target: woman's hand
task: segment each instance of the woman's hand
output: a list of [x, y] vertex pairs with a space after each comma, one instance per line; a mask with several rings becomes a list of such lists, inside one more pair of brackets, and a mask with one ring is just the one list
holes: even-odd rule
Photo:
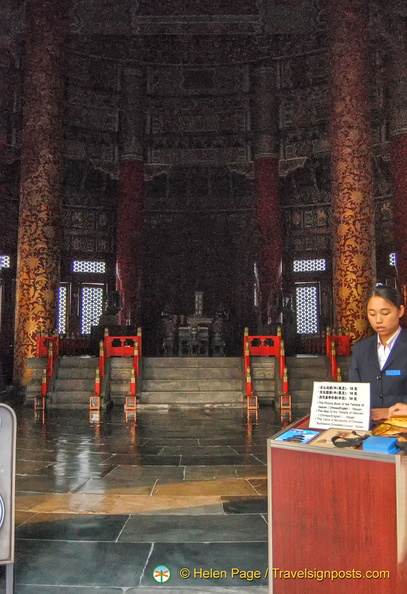
[[386, 419], [389, 418], [389, 409], [387, 408], [374, 408], [376, 409], [371, 409], [371, 420], [375, 422], [381, 421]]
[[390, 419], [390, 417], [401, 416], [407, 416], [407, 404], [403, 403], [397, 403], [388, 409], [388, 415]]

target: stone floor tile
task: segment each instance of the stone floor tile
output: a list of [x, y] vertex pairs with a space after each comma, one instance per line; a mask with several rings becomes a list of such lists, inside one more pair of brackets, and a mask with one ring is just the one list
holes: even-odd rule
[[247, 479], [250, 484], [255, 490], [258, 495], [262, 495], [267, 496], [267, 478], [261, 478], [257, 477], [259, 478], [249, 478]]
[[119, 537], [119, 542], [148, 542], [171, 543], [214, 542], [267, 542], [267, 525], [261, 516], [251, 516], [236, 515], [222, 516], [205, 514], [207, 515], [183, 516], [139, 516], [131, 515]]
[[199, 465], [195, 466], [186, 466], [184, 473], [186, 481], [214, 480], [233, 479], [239, 478], [236, 471], [236, 467], [225, 465]]
[[212, 457], [219, 456], [226, 456], [235, 453], [232, 448], [225, 444], [226, 445], [218, 445], [196, 446], [191, 447], [190, 445], [167, 445], [163, 447], [158, 455], [160, 456], [171, 455], [185, 455], [187, 456], [192, 454], [199, 458], [208, 456]]
[[30, 511], [56, 513], [88, 513], [92, 514], [103, 513], [111, 513], [111, 509], [116, 500], [118, 499], [119, 495], [103, 495], [79, 493], [72, 494], [51, 494], [39, 503], [32, 505]]
[[[153, 569], [163, 564], [171, 570], [170, 587], [187, 587], [193, 592], [195, 588], [207, 589], [208, 594], [212, 591], [213, 587], [242, 587], [266, 586], [268, 582], [266, 570], [268, 565], [266, 542], [216, 543], [161, 543], [155, 544], [149, 557], [141, 582], [141, 586], [151, 586]], [[212, 576], [203, 572], [212, 570]], [[250, 572], [258, 572], [258, 578]], [[214, 571], [223, 572], [216, 575]]]
[[81, 484], [85, 483], [86, 477], [72, 478], [62, 476], [57, 477], [51, 476], [29, 475], [25, 476], [17, 475], [16, 478], [16, 491], [37, 492], [64, 493], [75, 491]]
[[260, 465], [256, 465], [250, 466], [251, 465], [239, 466], [235, 467], [237, 477], [250, 479], [253, 478], [267, 478], [267, 466], [258, 464]]
[[39, 504], [46, 500], [50, 495], [46, 493], [41, 493], [19, 492], [17, 490], [15, 500], [15, 508], [17, 512], [22, 512], [30, 510], [32, 506]]
[[25, 511], [21, 511], [17, 510], [15, 513], [15, 525], [16, 527], [26, 522], [31, 518], [36, 515], [36, 512]]
[[39, 585], [44, 584], [61, 587], [70, 585], [83, 587], [85, 593], [88, 586], [100, 586], [133, 587], [138, 586], [151, 549], [151, 545], [141, 543], [91, 542], [43, 540], [16, 540], [16, 549], [15, 581], [17, 585], [28, 584]]
[[37, 474], [39, 470], [43, 470], [53, 465], [53, 462], [48, 461], [28, 460], [17, 459], [16, 464], [16, 474], [26, 475], [31, 474]]
[[248, 497], [242, 496], [227, 496], [221, 498], [223, 509], [226, 514], [267, 514], [268, 510], [267, 505], [267, 497], [257, 496], [252, 496]]
[[202, 457], [194, 453], [192, 454], [186, 454], [182, 455], [180, 465], [185, 466], [198, 465], [203, 464], [208, 466], [213, 465], [219, 466], [220, 465], [238, 466], [245, 465], [259, 465], [261, 462], [258, 458], [251, 455], [241, 455], [232, 453], [228, 454]]
[[86, 479], [90, 477], [101, 478], [107, 475], [114, 467], [112, 464], [102, 462], [98, 463], [94, 461], [90, 464], [79, 459], [75, 460], [77, 461], [58, 463], [53, 463], [44, 468], [40, 469], [34, 473], [36, 476], [59, 479], [62, 477], [80, 480], [84, 478]]
[[150, 486], [152, 480], [154, 483], [158, 478], [163, 482], [178, 482], [184, 480], [184, 468], [182, 467], [177, 468], [158, 465], [142, 465], [138, 466], [132, 465], [119, 465], [110, 472], [106, 478], [109, 480], [124, 480], [129, 482], [134, 481], [135, 487], [138, 482], [140, 486], [144, 482]]
[[136, 493], [149, 495], [151, 494], [156, 481], [156, 479], [144, 480], [138, 484], [138, 481], [134, 481], [98, 479], [94, 479], [92, 478], [87, 481], [74, 492], [79, 493], [94, 494], [125, 495], [131, 493], [136, 494]]
[[74, 540], [87, 541], [85, 540], [98, 541], [116, 541], [123, 529], [129, 518], [129, 515], [98, 515], [43, 513], [38, 513], [29, 518], [21, 525], [16, 528], [16, 539], [56, 540], [61, 541]]
[[247, 480], [243, 479], [231, 479], [229, 480], [201, 481], [191, 482], [184, 481], [179, 483], [171, 484], [161, 484], [159, 480], [153, 489], [153, 498], [156, 494], [160, 496], [169, 495], [173, 496], [180, 495], [184, 496], [191, 495], [254, 495], [257, 493]]
[[200, 495], [196, 496], [151, 496], [147, 497], [131, 495], [122, 495], [112, 504], [111, 513], [150, 514], [175, 514], [180, 515], [185, 514], [189, 515], [206, 514], [224, 514], [220, 496], [204, 496]]

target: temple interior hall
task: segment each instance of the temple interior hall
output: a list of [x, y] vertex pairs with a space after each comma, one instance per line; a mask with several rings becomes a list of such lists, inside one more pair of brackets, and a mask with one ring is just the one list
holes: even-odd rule
[[[167, 561], [177, 569], [208, 561], [240, 559], [247, 569], [263, 569], [267, 556], [266, 440], [281, 427], [282, 395], [291, 394], [290, 415], [293, 420], [308, 412], [313, 380], [346, 379], [352, 345], [369, 334], [364, 297], [376, 282], [397, 287], [407, 297], [407, 4], [402, 0], [46, 0], [1, 0], [0, 7], [0, 399], [17, 413], [16, 593], [117, 593], [140, 589], [146, 594], [161, 588], [150, 579], [151, 570]], [[267, 582], [241, 580], [236, 591], [266, 592]], [[236, 584], [211, 580], [210, 592], [233, 592]], [[172, 594], [192, 587], [179, 577], [164, 586]], [[338, 361], [328, 352], [329, 336], [336, 337]], [[256, 394], [256, 413], [248, 414], [248, 401]], [[92, 395], [101, 409], [91, 417]], [[208, 592], [197, 581], [193, 591]]]

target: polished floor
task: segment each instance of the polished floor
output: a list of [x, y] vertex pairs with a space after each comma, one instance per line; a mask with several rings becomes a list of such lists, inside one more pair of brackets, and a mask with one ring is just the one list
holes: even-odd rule
[[[280, 425], [273, 408], [261, 408], [257, 420], [248, 421], [245, 410], [232, 408], [139, 410], [136, 422], [126, 421], [122, 409], [114, 408], [97, 422], [91, 422], [87, 411], [49, 410], [44, 419], [35, 418], [32, 408], [16, 408], [18, 423], [16, 490], [16, 533], [14, 578], [16, 594], [115, 594], [139, 590], [145, 594], [152, 594], [164, 589], [168, 594], [217, 592], [262, 594], [267, 592], [267, 511], [266, 440], [278, 430]], [[159, 583], [153, 579], [153, 572], [159, 565], [170, 569], [170, 578], [164, 582], [168, 574], [156, 573]], [[1, 571], [0, 592], [4, 592], [4, 567]]]

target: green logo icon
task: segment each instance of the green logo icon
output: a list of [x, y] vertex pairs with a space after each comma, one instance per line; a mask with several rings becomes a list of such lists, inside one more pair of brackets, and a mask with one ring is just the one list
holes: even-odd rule
[[157, 582], [162, 583], [166, 582], [170, 579], [171, 573], [169, 568], [163, 565], [161, 565], [156, 567], [153, 571], [153, 579]]

